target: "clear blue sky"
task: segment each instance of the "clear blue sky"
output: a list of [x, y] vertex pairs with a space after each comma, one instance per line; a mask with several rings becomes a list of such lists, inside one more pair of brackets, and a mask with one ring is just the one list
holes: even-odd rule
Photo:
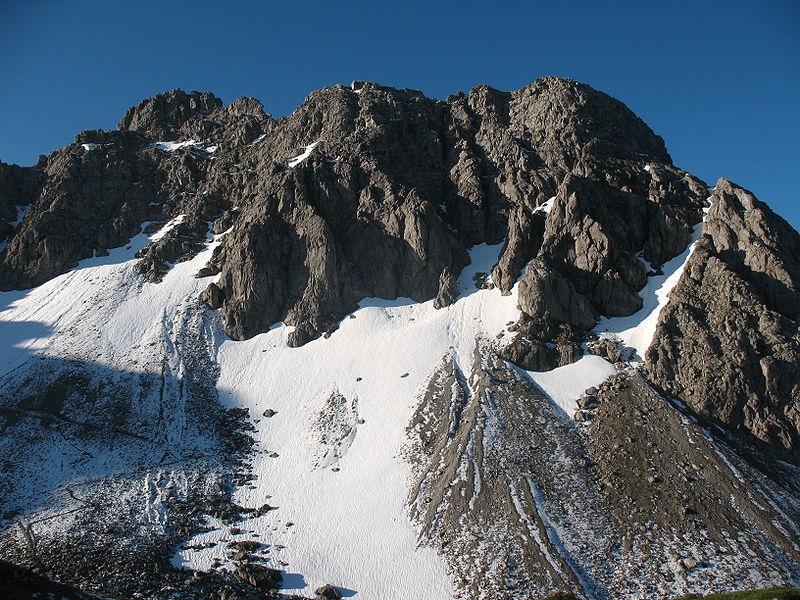
[[362, 78], [397, 87], [411, 87], [437, 98], [484, 83], [503, 90], [515, 89], [547, 74], [581, 80], [625, 102], [664, 138], [676, 164], [713, 184], [720, 175], [750, 189], [798, 228], [800, 220], [796, 182], [800, 173], [800, 0], [586, 1], [375, 1], [305, 2], [171, 0], [0, 0], [0, 161], [31, 165], [39, 155], [69, 143], [80, 129], [113, 128], [127, 108], [156, 93], [173, 88], [213, 91], [227, 103], [242, 95], [257, 97], [275, 117], [290, 113], [312, 89]]

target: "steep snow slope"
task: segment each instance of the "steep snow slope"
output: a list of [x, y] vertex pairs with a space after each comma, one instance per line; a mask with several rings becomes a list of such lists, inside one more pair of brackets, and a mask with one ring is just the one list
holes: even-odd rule
[[[491, 270], [501, 246], [480, 245], [472, 249], [472, 263], [460, 276], [461, 297], [451, 307], [435, 310], [432, 301], [421, 304], [402, 299], [391, 301], [368, 299], [328, 339], [322, 338], [296, 349], [287, 345], [288, 328], [283, 325], [245, 342], [223, 341], [218, 354], [221, 371], [219, 386], [231, 406], [247, 406], [256, 420], [260, 450], [253, 459], [253, 472], [259, 476], [254, 487], [240, 489], [236, 501], [246, 506], [274, 505], [279, 508], [238, 527], [258, 533], [258, 540], [271, 545], [270, 556], [276, 566], [303, 575], [288, 578], [287, 589], [308, 593], [325, 581], [359, 593], [363, 598], [449, 598], [452, 592], [444, 565], [431, 548], [417, 548], [417, 533], [407, 517], [406, 506], [410, 468], [400, 454], [419, 391], [444, 355], [451, 353], [466, 373], [471, 367], [477, 339], [493, 339], [518, 318], [515, 295], [502, 296], [498, 290], [476, 290], [472, 275]], [[214, 559], [225, 561], [224, 544], [210, 549], [183, 551], [177, 559], [198, 568], [208, 568]], [[222, 528], [196, 538], [194, 545], [232, 537], [229, 529]], [[274, 417], [258, 419], [266, 409], [275, 411]]]
[[[180, 311], [179, 307], [196, 297], [203, 285], [193, 277], [198, 268], [207, 262], [220, 237], [210, 242], [205, 250], [192, 260], [175, 266], [169, 274], [169, 281], [163, 286], [148, 285], [135, 271], [136, 253], [150, 242], [158, 240], [183, 219], [179, 216], [170, 221], [153, 234], [139, 233], [126, 246], [110, 250], [108, 255], [84, 260], [73, 270], [31, 290], [20, 292], [0, 292], [0, 322], [15, 331], [12, 339], [0, 347], [0, 376], [5, 375], [28, 359], [31, 354], [60, 355], [85, 358], [84, 350], [101, 351], [97, 362], [137, 370], [137, 362], [129, 362], [136, 350], [146, 342], [161, 339], [161, 334], [172, 318]], [[143, 230], [151, 224], [144, 223]]]
[[[219, 469], [230, 459], [216, 456], [222, 451], [213, 425], [221, 414], [212, 395], [205, 394], [203, 379], [214, 375], [203, 359], [206, 344], [213, 344], [215, 334], [197, 297], [204, 283], [193, 277], [219, 242], [213, 239], [194, 260], [175, 265], [161, 286], [147, 282], [135, 271], [135, 252], [179, 222], [177, 217], [152, 236], [142, 233], [108, 255], [85, 260], [75, 269], [27, 292], [0, 293], [0, 331], [4, 341], [0, 358], [0, 419], [5, 435], [0, 440], [0, 454], [6, 457], [0, 470], [3, 529], [0, 541], [5, 556], [19, 556], [18, 544], [26, 545], [35, 557], [60, 552], [84, 536], [95, 537], [90, 548], [124, 548], [133, 540], [161, 536], [178, 525], [167, 521], [166, 502], [170, 499], [188, 500], [192, 486], [206, 487], [223, 476]], [[67, 552], [62, 563], [72, 560]]]

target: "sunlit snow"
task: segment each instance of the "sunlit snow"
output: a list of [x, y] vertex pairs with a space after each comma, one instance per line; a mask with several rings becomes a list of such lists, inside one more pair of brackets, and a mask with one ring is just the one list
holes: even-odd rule
[[[269, 563], [285, 572], [284, 590], [309, 595], [326, 581], [366, 599], [406, 597], [446, 600], [453, 592], [445, 564], [433, 548], [418, 546], [417, 531], [405, 512], [411, 468], [401, 453], [407, 440], [405, 432], [427, 378], [448, 354], [465, 374], [471, 373], [478, 339], [502, 345], [513, 337], [505, 325], [518, 319], [516, 288], [506, 297], [497, 289], [476, 289], [474, 274], [491, 272], [503, 245], [481, 245], [470, 249], [471, 263], [459, 277], [460, 296], [452, 306], [437, 310], [431, 301], [365, 299], [332, 335], [293, 349], [286, 344], [290, 328], [281, 323], [248, 341], [232, 341], [219, 330], [215, 332], [221, 401], [231, 407], [248, 407], [258, 443], [251, 464], [257, 479], [236, 491], [235, 501], [243, 506], [258, 507], [267, 504], [278, 508], [237, 523], [240, 534], [221, 522], [209, 518], [210, 531], [197, 535], [174, 558], [175, 564], [208, 570], [216, 558], [229, 569], [233, 567], [225, 543], [237, 539], [255, 539], [270, 546]], [[132, 370], [151, 353], [149, 343], [162, 341], [187, 302], [194, 302], [210, 280], [195, 277], [222, 237], [217, 235], [197, 257], [174, 265], [159, 284], [147, 282], [135, 270], [137, 251], [182, 221], [179, 215], [151, 236], [139, 233], [126, 246], [109, 251], [109, 256], [86, 259], [73, 270], [29, 291], [0, 293], [0, 324], [13, 329], [12, 342], [0, 348], [0, 375], [36, 354], [93, 352], [95, 362]], [[528, 375], [569, 414], [577, 397], [614, 371], [602, 358], [588, 356], [574, 364], [549, 372]], [[333, 449], [323, 426], [333, 398], [341, 398], [353, 420], [343, 442]], [[101, 338], [82, 338], [80, 331], [101, 331]], [[267, 408], [275, 412], [271, 418], [261, 416]], [[207, 542], [218, 542], [216, 546], [196, 549]]]
[[549, 198], [546, 202], [539, 206], [534, 209], [534, 213], [543, 213], [548, 216], [552, 208], [553, 204], [556, 198], [554, 195], [553, 197]]
[[186, 140], [178, 142], [174, 141], [166, 141], [154, 142], [150, 146], [168, 152], [172, 152], [181, 148], [187, 147], [191, 147], [196, 146], [197, 142], [194, 140]]
[[585, 355], [576, 362], [545, 372], [524, 371], [528, 376], [557, 404], [570, 416], [574, 414], [578, 407], [577, 401], [589, 387], [597, 386], [616, 371], [615, 367], [605, 359], [594, 355]]
[[288, 165], [291, 169], [309, 157], [314, 149], [319, 143], [318, 141], [304, 147], [304, 152], [288, 161]]

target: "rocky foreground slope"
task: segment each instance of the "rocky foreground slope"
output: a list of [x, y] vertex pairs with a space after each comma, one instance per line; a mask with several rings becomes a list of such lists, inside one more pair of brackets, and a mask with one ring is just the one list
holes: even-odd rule
[[5, 348], [0, 356], [0, 557], [102, 593], [178, 598], [200, 593], [228, 598], [274, 592], [280, 571], [284, 593], [310, 594], [324, 582], [364, 598], [523, 598], [567, 589], [588, 598], [635, 598], [800, 582], [800, 235], [749, 192], [724, 179], [713, 188], [673, 165], [661, 139], [621, 103], [579, 82], [547, 77], [510, 94], [482, 86], [439, 102], [420, 93], [361, 82], [314, 91], [292, 115], [274, 120], [254, 99], [240, 98], [227, 106], [209, 93], [168, 91], [131, 108], [114, 131], [86, 131], [30, 168], [0, 163], [0, 315]]

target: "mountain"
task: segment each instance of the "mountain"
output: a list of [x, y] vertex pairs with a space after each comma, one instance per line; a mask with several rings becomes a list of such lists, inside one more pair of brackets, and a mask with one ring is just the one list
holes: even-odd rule
[[167, 91], [130, 108], [114, 131], [91, 130], [27, 168], [0, 163], [0, 558], [103, 597], [185, 598], [350, 597], [369, 599], [534, 598], [561, 591], [596, 600], [655, 597], [800, 583], [800, 235], [749, 192], [722, 178], [713, 187], [674, 165], [661, 138], [619, 101], [578, 82], [548, 76], [512, 93], [481, 86], [442, 101], [364, 81], [314, 91], [292, 115], [274, 120], [254, 98], [240, 98], [227, 106], [210, 93]]

